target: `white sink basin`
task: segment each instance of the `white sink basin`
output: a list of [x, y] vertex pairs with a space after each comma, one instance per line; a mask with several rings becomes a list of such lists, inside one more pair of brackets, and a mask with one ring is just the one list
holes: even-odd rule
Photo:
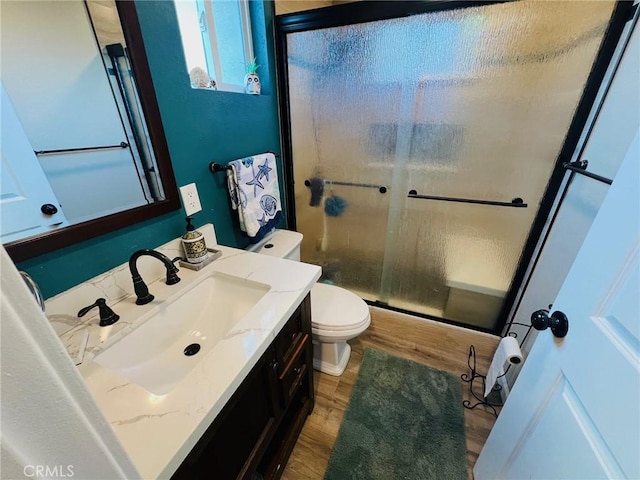
[[[161, 395], [168, 393], [254, 306], [270, 289], [269, 285], [213, 272], [191, 287], [181, 296], [170, 303], [160, 305], [157, 311], [141, 325], [95, 357], [95, 362], [120, 374], [154, 394]], [[191, 345], [190, 350], [199, 350], [195, 354], [187, 355], [185, 349]]]

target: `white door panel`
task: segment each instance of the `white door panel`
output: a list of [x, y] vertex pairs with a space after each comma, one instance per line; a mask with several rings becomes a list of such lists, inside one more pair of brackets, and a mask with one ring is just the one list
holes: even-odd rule
[[[611, 454], [597, 439], [596, 429], [574, 391], [563, 375], [554, 381], [547, 404], [542, 407], [529, 426], [531, 433], [523, 438], [524, 442], [515, 453], [514, 458], [507, 464], [509, 468], [499, 477], [517, 479], [532, 478], [530, 473], [536, 469], [538, 464], [542, 462], [554, 465], [554, 471], [546, 478], [551, 479], [599, 480], [607, 477], [611, 462]], [[556, 448], [556, 446], [573, 445], [573, 448]], [[564, 425], [562, 429], [557, 428], [558, 423]], [[545, 453], [541, 456], [541, 445]]]
[[[1, 85], [2, 141], [0, 146], [1, 166], [0, 216], [1, 232], [1, 239], [3, 243], [45, 232], [68, 224], [58, 200], [52, 190], [27, 138], [3, 85]], [[44, 215], [40, 209], [43, 204], [52, 204], [59, 210], [55, 215]]]

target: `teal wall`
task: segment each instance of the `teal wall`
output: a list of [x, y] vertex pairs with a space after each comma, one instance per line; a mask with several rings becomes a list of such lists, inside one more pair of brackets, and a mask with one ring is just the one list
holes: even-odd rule
[[[229, 206], [224, 173], [212, 174], [207, 170], [210, 161], [225, 163], [234, 159], [269, 150], [280, 153], [280, 147], [273, 36], [273, 2], [252, 2], [253, 26], [257, 60], [261, 66], [258, 71], [263, 85], [263, 95], [259, 96], [192, 89], [189, 83], [173, 1], [136, 1], [144, 41], [176, 180], [179, 186], [196, 182], [203, 209], [193, 217], [196, 226], [208, 223], [214, 223], [219, 243], [232, 246], [244, 247], [249, 243], [239, 232], [237, 219]], [[183, 210], [178, 211], [66, 248], [22, 262], [17, 267], [32, 274], [46, 298], [54, 295], [127, 261], [132, 252], [140, 248], [153, 248], [181, 235], [185, 224]], [[280, 169], [280, 186], [283, 193], [282, 174]]]

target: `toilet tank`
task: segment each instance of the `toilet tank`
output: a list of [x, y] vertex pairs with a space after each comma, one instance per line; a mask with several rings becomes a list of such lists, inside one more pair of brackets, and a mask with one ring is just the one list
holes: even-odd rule
[[300, 246], [303, 236], [301, 233], [288, 230], [275, 229], [272, 235], [267, 237], [258, 243], [247, 247], [247, 250], [256, 253], [260, 253], [296, 261], [300, 261]]

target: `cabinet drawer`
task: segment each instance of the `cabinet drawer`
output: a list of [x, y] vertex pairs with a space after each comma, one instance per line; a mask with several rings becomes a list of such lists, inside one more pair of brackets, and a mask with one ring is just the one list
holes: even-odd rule
[[294, 395], [300, 383], [307, 373], [310, 367], [307, 363], [308, 357], [307, 352], [310, 347], [310, 336], [307, 334], [302, 334], [302, 337], [292, 355], [289, 363], [285, 365], [282, 373], [279, 378], [283, 398], [285, 406], [288, 405], [291, 399]]
[[295, 354], [300, 349], [300, 344], [303, 340], [305, 333], [302, 328], [301, 316], [301, 307], [299, 307], [294, 314], [289, 322], [283, 328], [276, 339], [274, 344], [275, 348], [276, 358], [279, 364], [278, 374], [282, 374], [287, 365], [291, 362]]
[[270, 370], [269, 363], [269, 351], [259, 361], [183, 462], [177, 472], [172, 476], [172, 480], [246, 479], [251, 477], [252, 469], [256, 467], [266, 449], [276, 428], [281, 409], [277, 407], [271, 394], [273, 385], [277, 380]]

